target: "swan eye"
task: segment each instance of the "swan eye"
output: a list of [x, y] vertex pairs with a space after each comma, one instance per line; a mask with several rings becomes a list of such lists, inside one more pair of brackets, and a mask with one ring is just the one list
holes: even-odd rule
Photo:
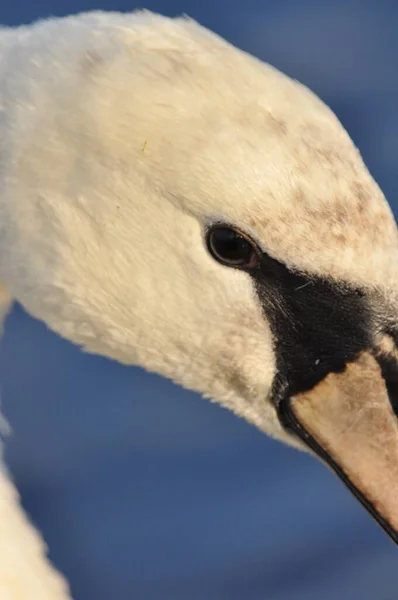
[[210, 254], [219, 262], [227, 266], [238, 268], [252, 268], [258, 265], [259, 259], [259, 253], [257, 247], [248, 239], [242, 234], [227, 226], [216, 226], [209, 231], [207, 237], [207, 244]]

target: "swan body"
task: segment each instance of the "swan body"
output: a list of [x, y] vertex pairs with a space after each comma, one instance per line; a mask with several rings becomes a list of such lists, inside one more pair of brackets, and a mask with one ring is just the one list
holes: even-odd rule
[[[337, 118], [311, 91], [268, 65], [239, 50], [189, 19], [170, 19], [147, 12], [124, 14], [95, 12], [0, 32], [0, 312], [4, 317], [14, 299], [54, 331], [90, 352], [155, 371], [229, 408], [270, 435], [303, 449], [308, 447], [324, 460], [329, 455], [348, 479], [394, 537], [398, 524], [394, 499], [398, 485], [398, 427], [384, 387], [384, 359], [396, 369], [396, 349], [398, 236], [395, 222], [387, 202]], [[261, 259], [257, 270], [232, 269], [214, 260], [205, 243], [207, 231], [218, 224], [237, 229], [255, 245]], [[370, 424], [353, 427], [355, 412], [377, 405], [382, 408]], [[369, 435], [388, 441], [389, 454], [375, 453], [365, 444]], [[41, 594], [41, 600], [67, 598], [68, 591], [62, 587]], [[355, 389], [364, 391], [365, 382], [370, 404], [357, 406]], [[297, 410], [286, 400], [286, 415], [281, 417], [282, 398], [297, 398]], [[295, 432], [286, 425], [286, 419], [297, 422]], [[24, 533], [16, 532], [22, 549]]]

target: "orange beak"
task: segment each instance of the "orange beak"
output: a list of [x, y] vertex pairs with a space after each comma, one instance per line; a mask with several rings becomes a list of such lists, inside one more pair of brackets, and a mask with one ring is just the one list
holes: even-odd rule
[[363, 352], [356, 361], [348, 364], [343, 373], [331, 373], [310, 391], [298, 394], [283, 401], [280, 406], [282, 420], [298, 437], [332, 468], [390, 536], [398, 545], [398, 418], [393, 409], [379, 362], [370, 352]]

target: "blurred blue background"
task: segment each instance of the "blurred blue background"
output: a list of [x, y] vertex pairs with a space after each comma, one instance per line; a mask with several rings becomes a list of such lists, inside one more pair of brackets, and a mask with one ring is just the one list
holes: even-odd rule
[[[16, 308], [7, 324], [0, 355], [2, 406], [15, 432], [7, 443], [7, 458], [27, 510], [50, 546], [52, 559], [69, 580], [76, 600], [396, 600], [398, 592], [397, 550], [334, 476], [311, 458], [269, 440], [243, 421], [158, 377], [96, 357], [86, 356]], [[335, 111], [355, 141], [393, 207], [397, 209], [398, 103], [398, 3], [394, 0], [224, 0], [147, 0], [144, 5], [120, 0], [16, 0], [0, 7], [0, 23], [13, 26], [51, 15], [63, 15], [92, 9], [127, 10], [143, 7], [172, 16], [185, 12], [242, 48], [271, 63], [313, 88]]]

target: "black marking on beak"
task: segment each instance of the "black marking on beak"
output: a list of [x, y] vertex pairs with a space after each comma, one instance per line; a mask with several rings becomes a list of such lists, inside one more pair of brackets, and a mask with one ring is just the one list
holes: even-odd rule
[[343, 469], [298, 420], [292, 408], [292, 398], [301, 393], [311, 390], [331, 373], [344, 373], [347, 364], [354, 362], [363, 351], [368, 350], [377, 360], [385, 380], [390, 400], [396, 415], [398, 412], [398, 368], [389, 357], [382, 357], [371, 350], [373, 343], [373, 312], [364, 291], [348, 284], [293, 271], [278, 261], [264, 254], [259, 267], [251, 275], [260, 301], [274, 336], [277, 370], [272, 397], [281, 423], [288, 432], [296, 436], [333, 470], [396, 544], [398, 544], [398, 532], [381, 516], [372, 503], [352, 482]]
[[331, 372], [343, 372], [348, 361], [352, 361], [366, 348], [371, 347], [371, 313], [364, 290], [321, 277], [293, 271], [278, 261], [264, 254], [261, 260], [260, 268], [252, 273], [259, 299], [274, 336], [278, 378], [274, 383], [273, 399], [276, 406], [281, 398], [280, 392], [289, 389], [290, 396], [311, 389]]

